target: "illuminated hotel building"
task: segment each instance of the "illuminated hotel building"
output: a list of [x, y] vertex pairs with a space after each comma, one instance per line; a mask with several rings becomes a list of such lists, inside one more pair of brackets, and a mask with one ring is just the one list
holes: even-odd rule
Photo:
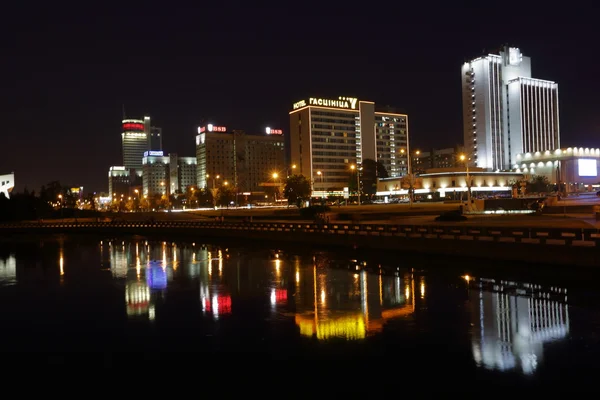
[[290, 115], [290, 163], [297, 166], [297, 173], [305, 176], [313, 182], [313, 196], [322, 196], [334, 192], [342, 193], [344, 187], [348, 186], [352, 165], [360, 166], [365, 158], [379, 161], [386, 169], [390, 177], [398, 177], [408, 174], [408, 157], [409, 151], [408, 126], [408, 115], [379, 109], [371, 102], [349, 97], [340, 97], [336, 99], [310, 98], [294, 103]]
[[[200, 188], [213, 188], [213, 184], [218, 186], [227, 181], [241, 192], [249, 192], [262, 191], [261, 184], [271, 179], [274, 172], [284, 176], [284, 142], [282, 130], [266, 128], [264, 134], [248, 134], [243, 131], [237, 130], [229, 131], [226, 127], [209, 124], [198, 128], [196, 139], [197, 183]], [[215, 180], [216, 176], [219, 176], [219, 181]]]
[[466, 152], [472, 156], [472, 165], [491, 170], [509, 170], [516, 160], [516, 154], [552, 150], [560, 147], [558, 93], [558, 85], [554, 82], [531, 78], [531, 63], [529, 57], [524, 57], [518, 48], [506, 47], [498, 55], [489, 54], [464, 63], [461, 70], [464, 132], [464, 143]]
[[144, 196], [153, 197], [157, 195], [169, 195], [177, 193], [178, 191], [185, 192], [188, 187], [196, 185], [196, 158], [192, 157], [179, 157], [175, 154], [164, 155], [163, 151], [146, 151], [143, 156], [143, 192]]
[[122, 142], [123, 164], [126, 168], [138, 170], [142, 170], [142, 159], [144, 152], [154, 150], [158, 151], [162, 150], [162, 128], [152, 127], [150, 117], [146, 116], [144, 120], [132, 119], [124, 119], [122, 122]]

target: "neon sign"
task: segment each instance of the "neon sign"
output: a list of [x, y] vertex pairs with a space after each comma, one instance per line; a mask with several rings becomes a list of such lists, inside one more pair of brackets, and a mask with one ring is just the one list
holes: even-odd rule
[[225, 132], [227, 131], [226, 127], [222, 126], [215, 126], [211, 124], [209, 124], [205, 127], [199, 127], [198, 129], [198, 133], [202, 133], [207, 131], [210, 132]]
[[123, 123], [123, 130], [126, 131], [144, 131], [144, 125], [139, 123]]
[[[358, 99], [351, 97], [343, 97], [341, 96], [336, 99], [310, 98], [309, 97], [308, 105], [313, 106], [317, 106], [330, 107], [355, 110], [357, 107]], [[302, 100], [293, 104], [293, 109], [295, 110], [299, 108], [304, 107], [307, 105], [305, 100]]]
[[278, 135], [282, 135], [283, 133], [284, 132], [280, 129], [273, 129], [269, 127], [266, 128], [266, 133], [269, 134]]

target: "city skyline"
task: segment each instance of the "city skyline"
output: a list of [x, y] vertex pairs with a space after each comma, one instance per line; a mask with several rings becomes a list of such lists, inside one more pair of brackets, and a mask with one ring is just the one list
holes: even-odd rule
[[[84, 186], [85, 191], [106, 191], [106, 168], [121, 164], [121, 122], [124, 103], [128, 117], [149, 116], [163, 131], [165, 152], [193, 157], [196, 128], [206, 122], [254, 132], [262, 132], [266, 126], [287, 130], [289, 105], [310, 95], [331, 98], [346, 95], [399, 107], [410, 116], [412, 148], [449, 147], [462, 143], [462, 115], [460, 67], [466, 60], [494, 52], [506, 44], [520, 48], [532, 61], [535, 77], [560, 83], [560, 126], [562, 146], [599, 147], [594, 136], [598, 131], [595, 112], [595, 93], [600, 85], [595, 75], [596, 54], [585, 50], [593, 48], [592, 23], [563, 14], [555, 32], [543, 28], [552, 14], [537, 13], [524, 24], [519, 14], [496, 20], [482, 17], [494, 11], [491, 6], [423, 15], [416, 5], [397, 9], [412, 18], [372, 22], [368, 12], [323, 8], [319, 15], [295, 16], [275, 8], [251, 14], [239, 7], [234, 13], [214, 6], [200, 10], [158, 10], [149, 6], [140, 11], [126, 8], [116, 15], [110, 10], [99, 10], [95, 16], [78, 15], [76, 10], [36, 10], [24, 25], [17, 16], [6, 25], [15, 40], [7, 47], [6, 63], [1, 66], [6, 82], [1, 108], [9, 150], [0, 161], [0, 174], [15, 172], [15, 191], [34, 190], [54, 179], [66, 185]], [[127, 23], [133, 11], [156, 29], [132, 32]], [[148, 55], [148, 62], [140, 62], [142, 55]], [[363, 26], [346, 30], [343, 26]]]

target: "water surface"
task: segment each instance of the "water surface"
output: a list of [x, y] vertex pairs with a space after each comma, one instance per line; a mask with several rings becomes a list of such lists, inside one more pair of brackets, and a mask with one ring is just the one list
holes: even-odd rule
[[524, 384], [593, 379], [598, 352], [599, 312], [593, 283], [573, 288], [555, 284], [562, 280], [555, 277], [538, 282], [514, 280], [497, 267], [477, 276], [463, 274], [471, 261], [423, 257], [410, 259], [389, 253], [357, 259], [355, 253], [216, 245], [205, 243], [110, 239], [91, 241], [50, 239], [0, 245], [0, 337], [4, 352], [36, 352], [43, 363], [68, 363], [69, 355], [90, 352], [103, 354], [103, 362], [115, 365], [126, 363], [130, 352], [140, 353], [147, 359], [158, 359], [182, 352], [259, 355], [275, 360], [365, 360], [367, 365], [394, 366], [398, 371], [420, 369], [430, 374], [476, 378], [478, 382]]

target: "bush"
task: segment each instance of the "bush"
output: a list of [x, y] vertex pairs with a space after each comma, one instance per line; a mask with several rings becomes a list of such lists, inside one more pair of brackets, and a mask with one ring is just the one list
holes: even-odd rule
[[303, 219], [314, 219], [317, 215], [330, 211], [330, 207], [329, 207], [325, 205], [314, 205], [309, 207], [301, 208], [300, 210], [300, 214]]

